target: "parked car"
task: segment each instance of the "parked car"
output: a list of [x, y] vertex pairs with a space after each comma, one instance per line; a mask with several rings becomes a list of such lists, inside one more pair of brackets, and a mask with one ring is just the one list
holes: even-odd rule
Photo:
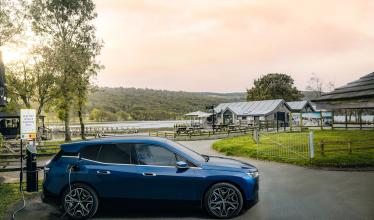
[[68, 216], [75, 219], [83, 219], [93, 217], [98, 209], [100, 202], [110, 199], [145, 200], [159, 200], [197, 202], [211, 215], [217, 218], [231, 218], [237, 216], [244, 210], [258, 201], [259, 176], [258, 171], [254, 166], [234, 159], [201, 155], [190, 149], [178, 143], [163, 138], [147, 137], [118, 137], [114, 138], [105, 138], [66, 144], [61, 145], [61, 151], [45, 166], [42, 200], [47, 203], [59, 204]]

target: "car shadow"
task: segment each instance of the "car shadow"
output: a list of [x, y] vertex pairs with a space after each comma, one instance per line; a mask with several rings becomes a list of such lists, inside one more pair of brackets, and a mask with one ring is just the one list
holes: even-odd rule
[[100, 209], [94, 217], [98, 219], [103, 218], [147, 218], [145, 219], [160, 218], [162, 219], [167, 218], [190, 218], [207, 219], [211, 219], [204, 211], [196, 205], [188, 205], [181, 203], [176, 202], [172, 203], [156, 201], [150, 201], [134, 202], [128, 203], [130, 202], [117, 201], [119, 202], [108, 202], [102, 203]]

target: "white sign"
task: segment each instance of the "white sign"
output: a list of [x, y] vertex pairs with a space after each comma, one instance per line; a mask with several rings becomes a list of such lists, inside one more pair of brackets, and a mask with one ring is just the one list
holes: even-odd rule
[[21, 133], [21, 139], [35, 139], [36, 137], [37, 130], [36, 125], [36, 110], [34, 109], [21, 109], [20, 115]]

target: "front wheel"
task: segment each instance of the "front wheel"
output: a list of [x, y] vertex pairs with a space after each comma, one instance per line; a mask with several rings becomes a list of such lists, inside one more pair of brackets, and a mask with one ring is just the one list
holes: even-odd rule
[[209, 214], [217, 218], [224, 219], [232, 218], [236, 216], [241, 212], [243, 205], [243, 198], [242, 194], [237, 187], [231, 184], [227, 183], [217, 183], [210, 188], [207, 192], [205, 196], [204, 201], [205, 208]]
[[72, 185], [70, 191], [70, 186], [65, 190], [62, 197], [62, 201], [63, 209], [66, 215], [73, 219], [86, 219], [94, 216], [98, 209], [99, 200], [97, 195], [94, 190], [90, 187], [84, 184], [77, 183]]

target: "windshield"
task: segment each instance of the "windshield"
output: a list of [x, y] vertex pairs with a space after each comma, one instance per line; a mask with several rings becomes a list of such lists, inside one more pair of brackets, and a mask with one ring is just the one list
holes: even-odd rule
[[168, 140], [167, 139], [167, 143], [176, 148], [182, 151], [187, 154], [192, 158], [198, 161], [200, 161], [202, 162], [206, 160], [202, 155], [191, 149], [179, 143]]

